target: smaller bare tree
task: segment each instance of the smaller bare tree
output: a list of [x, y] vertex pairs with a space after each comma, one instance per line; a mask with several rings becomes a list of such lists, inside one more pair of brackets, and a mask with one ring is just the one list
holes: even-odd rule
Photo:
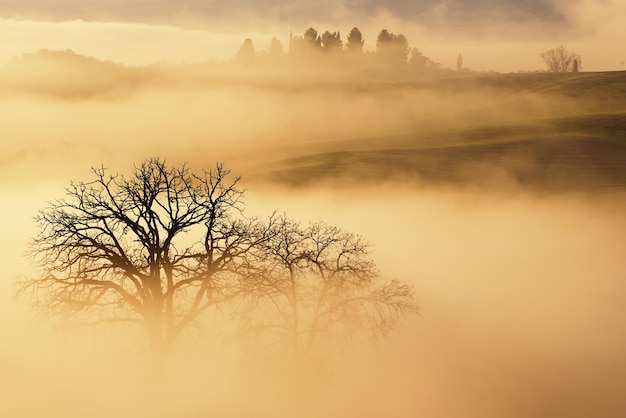
[[256, 265], [260, 267], [246, 283], [254, 283], [255, 290], [246, 292], [248, 307], [238, 311], [243, 321], [241, 330], [244, 337], [254, 342], [254, 347], [264, 347], [271, 350], [285, 350], [298, 358], [312, 358], [330, 349], [335, 350], [343, 348], [351, 340], [357, 337], [367, 335], [374, 337], [387, 334], [404, 314], [417, 312], [418, 308], [414, 299], [412, 286], [397, 280], [385, 281], [380, 277], [373, 261], [369, 257], [369, 244], [359, 236], [321, 222], [315, 222], [304, 228], [292, 221], [284, 220], [280, 225], [280, 231], [258, 249]]
[[582, 67], [582, 60], [580, 55], [570, 51], [566, 50], [564, 46], [559, 46], [559, 47], [547, 50], [541, 53], [540, 56], [550, 72], [578, 72]]

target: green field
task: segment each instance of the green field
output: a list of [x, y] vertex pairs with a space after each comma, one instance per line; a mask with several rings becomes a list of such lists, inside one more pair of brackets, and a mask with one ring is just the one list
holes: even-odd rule
[[[397, 181], [428, 186], [455, 185], [492, 188], [523, 187], [543, 192], [578, 191], [626, 191], [626, 72], [602, 73], [554, 74], [549, 73], [453, 76], [389, 83], [369, 88], [381, 90], [397, 90], [452, 95], [487, 90], [511, 97], [511, 101], [520, 101], [519, 94], [526, 93], [549, 99], [552, 104], [547, 117], [527, 116], [522, 111], [501, 122], [496, 117], [486, 122], [470, 123], [450, 128], [443, 120], [437, 126], [399, 134], [337, 139], [295, 146], [289, 149], [287, 158], [256, 166], [255, 176], [271, 182], [300, 187], [318, 184], [374, 183], [382, 181]], [[479, 111], [485, 114], [497, 112], [487, 102]], [[477, 110], [468, 111], [470, 121]]]

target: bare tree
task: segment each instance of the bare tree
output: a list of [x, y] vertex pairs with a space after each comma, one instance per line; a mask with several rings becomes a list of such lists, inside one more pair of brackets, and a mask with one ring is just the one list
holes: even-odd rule
[[562, 46], [559, 47], [544, 51], [540, 55], [550, 72], [571, 72], [573, 71], [577, 72], [582, 66], [582, 60], [580, 55], [566, 49]]
[[257, 264], [260, 268], [247, 283], [255, 283], [255, 291], [248, 293], [248, 308], [240, 311], [243, 336], [254, 342], [254, 347], [264, 347], [270, 349], [285, 349], [298, 358], [308, 358], [330, 348], [341, 348], [350, 340], [364, 334], [375, 336], [384, 335], [394, 327], [402, 315], [418, 311], [410, 285], [397, 281], [383, 281], [369, 255], [369, 245], [359, 236], [317, 221], [304, 228], [292, 221], [283, 221], [279, 233], [264, 243]]
[[93, 169], [94, 181], [73, 183], [67, 189], [67, 197], [51, 204], [36, 216], [39, 232], [30, 245], [30, 253], [43, 272], [40, 277], [20, 282], [19, 293], [31, 293], [37, 306], [47, 313], [73, 314], [86, 323], [125, 322], [140, 324], [147, 334], [152, 353], [153, 371], [160, 372], [173, 343], [185, 328], [195, 321], [208, 309], [238, 296], [247, 286], [245, 282], [249, 254], [271, 237], [273, 220], [266, 223], [244, 217], [241, 211], [243, 192], [238, 186], [239, 178], [229, 179], [229, 172], [219, 163], [214, 169], [193, 175], [186, 166], [170, 168], [161, 160], [151, 158], [138, 166], [130, 176], [111, 174], [104, 168]]

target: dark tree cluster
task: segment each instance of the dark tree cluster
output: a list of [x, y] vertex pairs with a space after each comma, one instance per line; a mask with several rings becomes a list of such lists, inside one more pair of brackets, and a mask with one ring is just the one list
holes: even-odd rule
[[371, 52], [364, 52], [365, 40], [360, 30], [356, 27], [352, 28], [344, 42], [339, 31], [325, 31], [321, 33], [311, 26], [301, 35], [290, 36], [289, 47], [285, 53], [282, 43], [278, 39], [273, 38], [267, 50], [256, 55], [250, 39], [246, 39], [237, 54], [234, 61], [247, 66], [256, 59], [259, 64], [283, 64], [286, 56], [291, 63], [309, 66], [313, 63], [333, 66], [344, 67], [349, 64], [355, 64], [363, 68], [372, 67], [377, 69], [400, 70], [437, 71], [441, 69], [439, 64], [426, 57], [416, 48], [411, 48], [407, 39], [403, 34], [395, 34], [385, 29], [381, 30], [376, 39], [376, 50]]
[[[271, 65], [282, 66], [288, 57], [290, 63], [307, 67], [313, 64], [342, 67], [372, 68], [378, 71], [406, 71], [425, 72], [442, 71], [440, 64], [427, 57], [417, 48], [411, 47], [406, 37], [402, 34], [396, 34], [384, 29], [377, 34], [375, 51], [369, 52], [364, 51], [365, 39], [358, 27], [351, 28], [344, 44], [339, 31], [332, 32], [327, 30], [320, 34], [315, 28], [310, 27], [302, 35], [290, 36], [289, 47], [285, 53], [282, 42], [276, 38], [272, 39], [267, 50], [256, 55], [251, 39], [246, 39], [235, 56], [234, 62], [248, 68], [256, 61]], [[540, 55], [549, 72], [579, 72], [582, 68], [582, 59], [580, 55], [560, 46], [543, 52]], [[456, 68], [457, 72], [470, 72], [463, 64], [463, 56], [458, 54]]]
[[384, 29], [378, 35], [376, 44], [377, 52], [386, 60], [393, 63], [398, 63], [396, 64], [407, 62], [409, 50], [409, 45], [408, 41], [404, 35], [391, 33]]

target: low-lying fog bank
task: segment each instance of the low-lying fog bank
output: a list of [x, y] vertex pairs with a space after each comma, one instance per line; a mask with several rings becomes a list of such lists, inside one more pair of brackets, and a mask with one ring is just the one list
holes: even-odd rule
[[[18, 81], [4, 74], [5, 89], [0, 94], [0, 137], [5, 138], [0, 163], [0, 226], [3, 235], [0, 256], [4, 279], [0, 283], [0, 394], [0, 417], [129, 417], [382, 417], [620, 417], [626, 414], [621, 387], [626, 366], [623, 295], [626, 290], [626, 216], [621, 159], [624, 110], [622, 74], [534, 75], [452, 78], [427, 86], [409, 83], [316, 83], [304, 80], [210, 83], [191, 69], [129, 71], [74, 57], [81, 63], [73, 74], [84, 74], [85, 65], [104, 78], [68, 80], [64, 61], [60, 72], [44, 65], [34, 74], [17, 71]], [[13, 299], [15, 279], [35, 274], [23, 251], [36, 230], [32, 217], [50, 201], [63, 197], [69, 181], [91, 180], [90, 167], [103, 165], [115, 172], [127, 172], [148, 157], [162, 157], [172, 166], [188, 160], [191, 170], [210, 169], [218, 160], [245, 178], [247, 213], [265, 215], [276, 209], [304, 222], [320, 220], [359, 234], [373, 244], [373, 256], [383, 274], [413, 283], [421, 315], [408, 318], [377, 346], [360, 342], [345, 356], [333, 355], [330, 369], [323, 362], [305, 367], [247, 352], [233, 339], [214, 336], [228, 330], [218, 314], [205, 315], [203, 328], [193, 330], [180, 344], [161, 385], [149, 377], [145, 341], [140, 334], [124, 327], [63, 329], [32, 313], [26, 300]], [[557, 193], [526, 188], [493, 174], [496, 187], [461, 187], [455, 182], [420, 184], [391, 179], [365, 182], [357, 175], [351, 184], [311, 181], [308, 188], [286, 188], [261, 182], [254, 173], [258, 167], [288, 158], [306, 158], [330, 151], [365, 152], [358, 169], [371, 170], [394, 149], [423, 149], [464, 144], [482, 158], [485, 150], [498, 153], [501, 147], [537, 133], [567, 134], [566, 178], [591, 180], [576, 170], [608, 162], [602, 178], [616, 179], [610, 192], [588, 193], [584, 186]], [[442, 159], [432, 169], [436, 175], [450, 173], [446, 168], [471, 155], [463, 152], [460, 159]], [[568, 147], [585, 137], [609, 146], [576, 148]], [[436, 160], [409, 161], [411, 168], [424, 171]], [[555, 153], [550, 143], [541, 143], [540, 158]], [[377, 167], [383, 171], [398, 162], [390, 158]]]
[[[626, 272], [623, 256], [626, 250], [626, 219], [624, 205], [609, 195], [595, 200], [582, 196], [536, 197], [521, 194], [508, 196], [463, 192], [382, 187], [373, 189], [285, 191], [255, 187], [247, 192], [247, 211], [264, 215], [275, 208], [303, 221], [320, 219], [366, 237], [374, 246], [374, 258], [383, 274], [413, 283], [421, 310], [420, 316], [407, 318], [388, 338], [374, 345], [358, 344], [346, 357], [334, 356], [331, 375], [303, 371], [297, 376], [282, 362], [261, 357], [251, 359], [230, 340], [198, 339], [191, 334], [173, 357], [165, 384], [154, 386], [145, 380], [146, 355], [136, 334], [115, 329], [86, 329], [61, 332], [33, 317], [23, 301], [11, 300], [11, 283], [17, 275], [32, 273], [21, 252], [35, 229], [29, 217], [49, 199], [61, 197], [59, 190], [2, 191], [2, 228], [5, 238], [2, 250], [5, 278], [1, 286], [3, 344], [0, 350], [0, 389], [4, 394], [0, 414], [13, 417], [56, 416], [132, 417], [209, 416], [274, 417], [278, 416], [515, 417], [541, 416], [560, 417], [619, 417], [625, 413], [621, 387], [626, 364], [626, 333], [621, 325]], [[207, 326], [220, 321], [212, 316], [205, 319]]]

